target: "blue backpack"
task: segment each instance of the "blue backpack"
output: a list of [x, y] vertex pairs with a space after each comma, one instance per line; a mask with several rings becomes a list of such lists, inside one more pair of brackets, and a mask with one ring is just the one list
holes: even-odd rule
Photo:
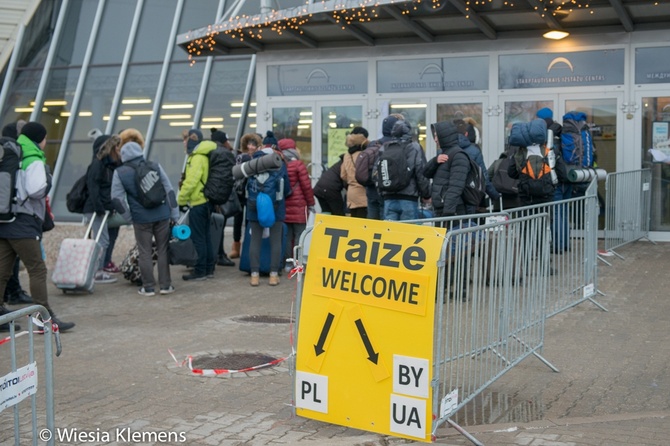
[[563, 116], [563, 120], [561, 138], [561, 151], [564, 161], [570, 165], [584, 167], [588, 168], [593, 167], [595, 149], [591, 132], [586, 120], [586, 114], [582, 112], [572, 111], [567, 113]]
[[275, 221], [275, 209], [280, 201], [284, 200], [286, 195], [285, 189], [291, 185], [284, 185], [284, 167], [276, 170], [267, 171], [248, 178], [247, 190], [249, 202], [256, 206], [259, 224], [263, 227], [270, 227], [274, 225]]

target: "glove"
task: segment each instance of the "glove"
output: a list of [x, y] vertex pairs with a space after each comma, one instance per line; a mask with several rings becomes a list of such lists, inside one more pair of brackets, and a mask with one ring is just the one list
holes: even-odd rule
[[181, 205], [183, 206], [179, 206], [179, 208], [180, 212], [185, 213], [191, 208], [187, 205]]
[[309, 206], [308, 209], [308, 213], [316, 213], [315, 208], [314, 206]]

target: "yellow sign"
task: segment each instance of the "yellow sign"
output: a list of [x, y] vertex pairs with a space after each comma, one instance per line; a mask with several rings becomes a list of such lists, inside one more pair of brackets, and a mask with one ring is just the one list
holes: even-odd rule
[[347, 135], [352, 131], [348, 128], [328, 128], [328, 139], [327, 143], [328, 151], [328, 166], [331, 166], [338, 161], [340, 155], [347, 152], [346, 139]]
[[369, 431], [429, 442], [432, 425], [432, 394], [431, 390], [434, 316], [438, 263], [445, 236], [445, 229], [401, 223], [357, 219], [317, 214], [313, 231], [302, 297], [297, 344], [295, 396], [297, 414], [304, 417]]

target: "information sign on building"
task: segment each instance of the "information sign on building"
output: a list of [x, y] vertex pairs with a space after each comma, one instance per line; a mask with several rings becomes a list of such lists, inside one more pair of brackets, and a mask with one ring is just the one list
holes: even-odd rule
[[316, 219], [309, 250], [309, 262], [305, 275], [297, 341], [295, 397], [297, 415], [353, 428], [429, 442], [432, 426], [432, 368], [435, 300], [439, 257], [445, 237], [445, 229], [395, 222], [366, 220], [360, 224], [352, 224], [351, 218], [319, 214]]

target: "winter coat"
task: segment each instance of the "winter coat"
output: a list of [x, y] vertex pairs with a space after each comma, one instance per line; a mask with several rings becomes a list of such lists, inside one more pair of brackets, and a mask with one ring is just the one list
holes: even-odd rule
[[314, 196], [326, 201], [341, 198], [344, 185], [341, 175], [341, 167], [343, 163], [344, 154], [342, 154], [337, 162], [335, 163], [329, 168], [322, 173], [319, 179], [313, 188]]
[[348, 153], [344, 155], [343, 162], [340, 174], [341, 178], [347, 189], [346, 195], [347, 201], [347, 205], [348, 209], [367, 208], [367, 197], [365, 187], [358, 182], [355, 177], [356, 161], [367, 145], [367, 140], [364, 135], [358, 134], [349, 134], [346, 143], [349, 148]]
[[108, 169], [104, 161], [97, 157], [97, 152], [94, 151], [92, 161], [87, 171], [87, 180], [88, 196], [83, 209], [83, 213], [96, 213], [100, 215], [107, 211], [111, 211], [115, 209], [111, 198], [111, 187], [113, 172]]
[[433, 133], [437, 135], [438, 141], [442, 154], [446, 154], [449, 158], [446, 162], [438, 163], [437, 156], [430, 160], [426, 165], [424, 171], [425, 177], [433, 179], [431, 191], [431, 197], [434, 210], [436, 216], [466, 215], [466, 208], [462, 196], [470, 166], [467, 154], [462, 150], [458, 144], [460, 134], [453, 123], [444, 121], [431, 125]]
[[285, 199], [286, 212], [285, 223], [306, 223], [307, 217], [307, 208], [315, 205], [314, 195], [306, 165], [300, 159], [298, 153], [292, 149], [287, 149], [282, 152], [286, 161], [287, 171], [291, 190], [291, 194]]
[[23, 155], [20, 169], [17, 174], [16, 184], [17, 188], [17, 196], [19, 203], [14, 209], [17, 214], [16, 218], [13, 222], [0, 224], [0, 239], [42, 239], [42, 224], [46, 210], [46, 198], [51, 188], [51, 176], [44, 153], [34, 142], [24, 135], [20, 135], [16, 142], [21, 148]]
[[[406, 160], [410, 173], [411, 179], [408, 185], [400, 191], [392, 193], [386, 193], [382, 195], [384, 200], [390, 199], [411, 200], [413, 201], [422, 198], [428, 199], [431, 195], [431, 189], [430, 180], [424, 176], [423, 172], [426, 164], [426, 157], [422, 147], [418, 143], [414, 142], [407, 147], [406, 154]], [[404, 138], [408, 138], [411, 130], [409, 124], [405, 121], [397, 121], [393, 128], [391, 136], [399, 139]]]
[[154, 208], [147, 209], [138, 201], [134, 167], [144, 160], [142, 148], [136, 142], [128, 142], [121, 147], [121, 159], [123, 164], [114, 170], [111, 188], [111, 197], [115, 210], [129, 223], [145, 224], [171, 219], [175, 221], [179, 219], [179, 212], [173, 188], [169, 179], [162, 167], [158, 164], [161, 181], [166, 193], [166, 202]]
[[215, 150], [217, 146], [215, 142], [206, 140], [200, 143], [188, 157], [185, 172], [184, 179], [178, 194], [177, 201], [180, 206], [186, 205], [195, 206], [203, 204], [208, 201], [204, 195], [203, 190], [208, 178], [209, 170], [209, 153]]
[[469, 157], [477, 163], [482, 170], [484, 176], [486, 189], [486, 193], [491, 200], [496, 201], [500, 200], [500, 195], [491, 182], [486, 167], [481, 150], [478, 146], [472, 143], [469, 138], [461, 134], [459, 137], [459, 146], [467, 153]]

